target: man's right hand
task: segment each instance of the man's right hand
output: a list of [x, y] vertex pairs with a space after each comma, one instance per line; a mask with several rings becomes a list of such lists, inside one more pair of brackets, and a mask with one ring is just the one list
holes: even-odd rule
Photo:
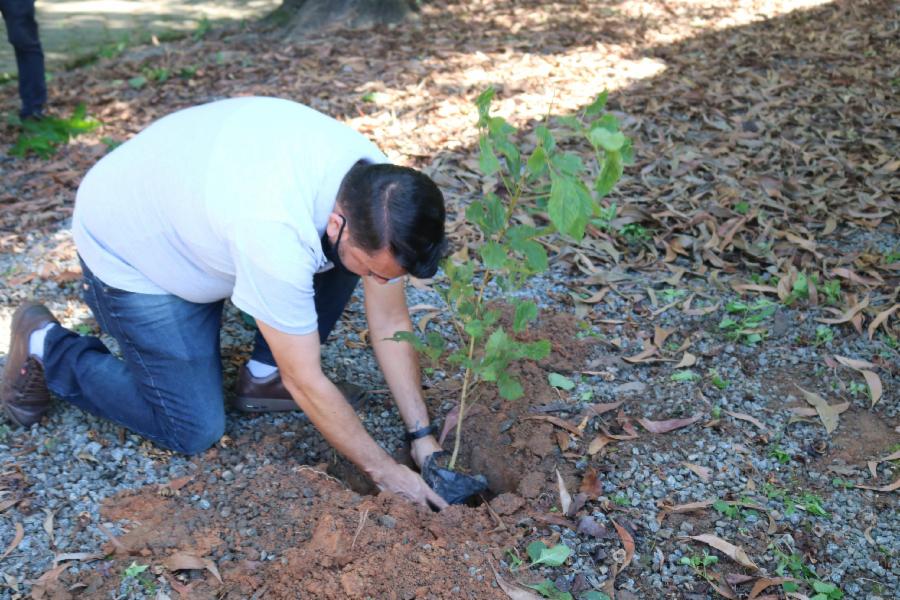
[[395, 463], [386, 468], [383, 472], [373, 476], [373, 481], [380, 490], [390, 492], [423, 506], [436, 508], [441, 510], [449, 506], [445, 500], [430, 488], [420, 475], [403, 465]]

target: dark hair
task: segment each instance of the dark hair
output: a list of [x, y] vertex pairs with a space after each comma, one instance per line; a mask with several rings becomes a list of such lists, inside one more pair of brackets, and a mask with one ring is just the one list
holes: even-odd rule
[[444, 198], [438, 187], [428, 176], [414, 169], [388, 164], [372, 164], [360, 160], [344, 176], [337, 197], [337, 203], [350, 224], [350, 232], [354, 244], [370, 254], [387, 248], [405, 271], [418, 279], [434, 276], [446, 247]]

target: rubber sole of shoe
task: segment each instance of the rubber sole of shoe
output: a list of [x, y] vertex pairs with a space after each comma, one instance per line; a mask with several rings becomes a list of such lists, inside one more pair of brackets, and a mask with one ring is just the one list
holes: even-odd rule
[[[236, 396], [231, 405], [239, 411], [251, 413], [277, 412], [302, 411], [292, 399], [278, 398], [267, 398]], [[357, 411], [365, 404], [368, 394], [360, 387], [345, 384], [339, 387], [350, 404]], [[304, 413], [300, 418], [308, 418]]]

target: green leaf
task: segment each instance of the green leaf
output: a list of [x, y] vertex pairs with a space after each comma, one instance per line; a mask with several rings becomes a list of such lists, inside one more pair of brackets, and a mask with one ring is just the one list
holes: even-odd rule
[[591, 125], [592, 130], [598, 127], [601, 127], [611, 132], [619, 131], [618, 121], [614, 115], [609, 114], [605, 114]]
[[485, 352], [487, 356], [494, 357], [499, 356], [504, 352], [508, 351], [511, 340], [503, 329], [501, 328], [496, 330], [491, 334], [485, 347]]
[[540, 593], [544, 598], [556, 599], [560, 593], [553, 582], [549, 579], [545, 579], [544, 581], [538, 584], [523, 584], [528, 588], [533, 589]]
[[494, 98], [496, 93], [495, 89], [493, 87], [489, 87], [476, 98], [475, 104], [478, 109], [480, 122], [488, 122], [490, 105]]
[[548, 267], [548, 257], [547, 252], [543, 245], [533, 240], [529, 240], [520, 245], [520, 251], [525, 255], [526, 265], [532, 272], [540, 273], [546, 271]]
[[549, 384], [553, 387], [559, 388], [567, 391], [571, 390], [575, 387], [575, 383], [570, 379], [560, 374], [556, 373], [552, 373], [548, 375]]
[[589, 116], [595, 115], [601, 113], [604, 109], [606, 105], [608, 97], [608, 91], [603, 91], [585, 110], [585, 114]]
[[633, 142], [630, 138], [626, 138], [626, 141], [620, 151], [622, 158], [622, 163], [625, 165], [632, 165], [635, 163], [634, 156]]
[[834, 584], [832, 584], [816, 580], [812, 584], [814, 591], [825, 594], [830, 595], [839, 590]]
[[558, 154], [551, 155], [550, 161], [554, 168], [566, 175], [576, 176], [582, 173], [585, 169], [583, 161], [580, 155], [570, 152]]
[[536, 319], [538, 314], [538, 307], [533, 301], [518, 301], [515, 306], [515, 312], [513, 328], [514, 332], [521, 333], [525, 328], [528, 323]]
[[559, 544], [550, 548], [546, 548], [540, 552], [538, 558], [533, 560], [533, 564], [544, 564], [550, 566], [561, 566], [572, 553], [572, 550], [563, 544]]
[[592, 590], [587, 592], [587, 593], [583, 595], [583, 600], [611, 600], [607, 594], [593, 590]]
[[500, 170], [501, 166], [495, 153], [491, 142], [486, 136], [482, 136], [479, 140], [480, 153], [479, 160], [479, 166], [482, 172], [486, 177], [494, 174]]
[[625, 144], [627, 139], [621, 132], [611, 132], [603, 127], [598, 127], [591, 130], [589, 137], [590, 141], [596, 146], [602, 147], [605, 151], [619, 151]]
[[526, 552], [531, 560], [533, 562], [538, 560], [544, 551], [546, 551], [547, 547], [544, 543], [538, 540], [531, 543], [526, 547]]
[[432, 360], [437, 360], [443, 353], [446, 347], [446, 341], [440, 333], [433, 331], [429, 331], [426, 336], [424, 352]]
[[583, 193], [579, 190], [575, 179], [568, 177], [554, 175], [551, 179], [551, 190], [548, 210], [550, 218], [554, 226], [561, 232], [578, 240], [583, 238], [585, 226], [592, 212], [592, 205], [585, 206]]
[[515, 400], [519, 398], [524, 394], [524, 390], [521, 384], [517, 379], [505, 372], [502, 372], [497, 381], [499, 393], [504, 399], [511, 400]]
[[478, 251], [486, 267], [493, 270], [499, 270], [505, 267], [508, 257], [507, 248], [495, 241], [490, 241], [482, 246]]
[[791, 592], [789, 593], [797, 592], [799, 585], [795, 582], [790, 581], [782, 583], [782, 587], [785, 592]]
[[520, 344], [521, 356], [528, 359], [537, 361], [545, 358], [550, 355], [551, 347], [549, 340], [540, 340], [525, 344]]
[[539, 177], [547, 170], [547, 154], [543, 147], [538, 146], [530, 156], [526, 164], [529, 174], [534, 177]]
[[142, 573], [147, 570], [149, 565], [139, 565], [134, 561], [125, 569], [124, 574], [125, 577], [136, 577]]
[[468, 321], [464, 326], [464, 331], [469, 335], [477, 339], [482, 337], [485, 332], [484, 322], [481, 320], [475, 319], [477, 320]]
[[544, 125], [540, 125], [535, 128], [535, 133], [541, 144], [548, 153], [552, 153], [556, 146], [554, 137], [548, 128]]
[[414, 333], [407, 331], [396, 331], [393, 336], [386, 339], [390, 341], [401, 342], [406, 342], [412, 344], [417, 351], [423, 350], [424, 346], [422, 342]]
[[146, 85], [147, 79], [143, 76], [137, 76], [128, 80], [128, 85], [135, 89], [140, 89]]
[[595, 181], [595, 189], [601, 197], [606, 196], [613, 188], [623, 173], [624, 169], [621, 153], [617, 151], [607, 151], [604, 157], [603, 164], [601, 171]]
[[671, 380], [677, 382], [689, 382], [699, 378], [697, 374], [691, 370], [681, 370], [676, 372], [671, 375]]

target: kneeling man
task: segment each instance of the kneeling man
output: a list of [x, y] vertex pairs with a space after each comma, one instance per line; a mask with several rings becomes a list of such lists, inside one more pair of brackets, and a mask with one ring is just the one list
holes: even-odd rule
[[396, 281], [407, 274], [424, 279], [434, 274], [445, 245], [443, 196], [434, 183], [421, 172], [389, 164], [378, 148], [355, 130], [300, 104], [273, 98], [238, 98], [192, 107], [162, 118], [102, 159], [86, 176], [77, 193], [72, 231], [83, 267], [83, 295], [103, 331], [117, 339], [124, 359], [115, 358], [98, 338], [79, 335], [60, 326], [45, 307], [32, 303], [20, 306], [13, 318], [11, 343], [0, 394], [4, 410], [13, 421], [26, 426], [38, 421], [50, 406], [49, 392], [83, 409], [116, 422], [166, 448], [188, 454], [201, 452], [216, 442], [225, 430], [219, 335], [223, 305], [226, 298], [255, 319], [259, 329], [251, 360], [240, 374], [237, 405], [244, 410], [275, 410], [300, 407], [331, 445], [369, 475], [377, 486], [418, 503], [442, 508], [447, 504], [413, 471], [395, 462], [367, 433], [342, 389], [323, 375], [319, 351], [362, 277], [370, 341], [410, 435], [413, 458], [420, 466], [438, 447], [422, 397], [418, 361], [410, 344], [387, 341], [398, 330], [412, 330], [402, 282]]

